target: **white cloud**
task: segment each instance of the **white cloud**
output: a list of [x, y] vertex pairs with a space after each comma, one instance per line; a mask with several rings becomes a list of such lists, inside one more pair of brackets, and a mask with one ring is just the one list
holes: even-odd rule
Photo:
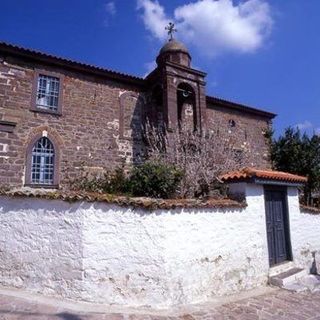
[[147, 30], [150, 31], [153, 36], [161, 40], [164, 40], [166, 36], [165, 26], [169, 23], [170, 19], [167, 18], [163, 7], [159, 3], [158, 1], [144, 0], [138, 0], [138, 7], [137, 5], [138, 10], [143, 10], [142, 18], [144, 23]]
[[112, 1], [111, 1], [105, 4], [105, 11], [110, 15], [114, 16], [116, 13], [116, 7], [114, 2]]
[[155, 61], [150, 61], [152, 62], [148, 62], [144, 64], [144, 66], [146, 71], [144, 75], [143, 74], [143, 78], [144, 78], [150, 74], [156, 67], [157, 65]]
[[103, 23], [105, 27], [108, 27], [110, 22], [111, 18], [115, 16], [117, 12], [115, 3], [112, 1], [108, 2], [104, 5], [104, 8], [106, 15]]
[[234, 5], [233, 0], [199, 0], [192, 3], [177, 7], [171, 19], [166, 14], [164, 9], [158, 1], [154, 0], [138, 0], [138, 9], [143, 11], [142, 16], [146, 29], [150, 31], [157, 39], [162, 40], [166, 37], [165, 26], [169, 21], [174, 21], [178, 30], [178, 37], [188, 44], [194, 45], [204, 54], [212, 57], [222, 52], [231, 51], [246, 53], [254, 52], [264, 44], [264, 41], [270, 33], [273, 23], [270, 6], [265, 0], [247, 0]]
[[301, 130], [313, 129], [312, 128], [314, 127], [312, 123], [310, 121], [306, 120], [302, 123], [300, 123], [296, 125], [297, 128]]
[[306, 132], [310, 134], [315, 134], [320, 136], [320, 127], [319, 127], [315, 125], [311, 122], [307, 120], [304, 121], [304, 122], [296, 124], [295, 126], [299, 129], [304, 132]]
[[[214, 88], [218, 87], [218, 81], [216, 80], [214, 80], [208, 83], [209, 88]], [[200, 68], [199, 70], [201, 70]]]

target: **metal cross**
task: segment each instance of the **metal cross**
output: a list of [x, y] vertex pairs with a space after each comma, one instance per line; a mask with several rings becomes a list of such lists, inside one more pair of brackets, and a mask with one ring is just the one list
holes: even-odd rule
[[169, 25], [165, 27], [165, 30], [169, 31], [168, 32], [168, 34], [170, 38], [169, 40], [172, 40], [173, 38], [173, 34], [179, 30], [175, 29], [175, 27], [174, 23], [170, 22], [169, 21]]

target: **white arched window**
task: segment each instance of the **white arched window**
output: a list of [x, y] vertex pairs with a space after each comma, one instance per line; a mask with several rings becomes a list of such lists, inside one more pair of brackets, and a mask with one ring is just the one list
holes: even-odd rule
[[33, 184], [50, 185], [54, 184], [54, 176], [55, 152], [54, 147], [51, 141], [46, 137], [42, 137], [36, 141], [32, 149], [31, 158], [31, 183]]

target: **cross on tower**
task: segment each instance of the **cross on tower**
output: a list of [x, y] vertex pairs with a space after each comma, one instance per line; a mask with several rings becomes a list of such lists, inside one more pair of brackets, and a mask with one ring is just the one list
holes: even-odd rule
[[170, 42], [173, 38], [173, 34], [179, 30], [175, 29], [175, 27], [174, 23], [170, 22], [169, 21], [169, 25], [165, 27], [165, 31], [166, 29], [168, 32], [168, 34], [170, 38], [169, 37]]

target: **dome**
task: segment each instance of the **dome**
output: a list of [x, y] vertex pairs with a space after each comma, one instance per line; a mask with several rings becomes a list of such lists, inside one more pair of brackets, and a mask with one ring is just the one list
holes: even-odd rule
[[178, 40], [172, 39], [173, 40], [169, 40], [161, 49], [159, 55], [169, 52], [181, 52], [185, 53], [189, 55], [188, 49], [182, 43], [177, 41]]
[[185, 45], [178, 41], [174, 39], [171, 39], [162, 47], [157, 58], [157, 64], [159, 65], [166, 62], [170, 62], [182, 65], [188, 67], [190, 67], [191, 57], [188, 50], [185, 46]]

